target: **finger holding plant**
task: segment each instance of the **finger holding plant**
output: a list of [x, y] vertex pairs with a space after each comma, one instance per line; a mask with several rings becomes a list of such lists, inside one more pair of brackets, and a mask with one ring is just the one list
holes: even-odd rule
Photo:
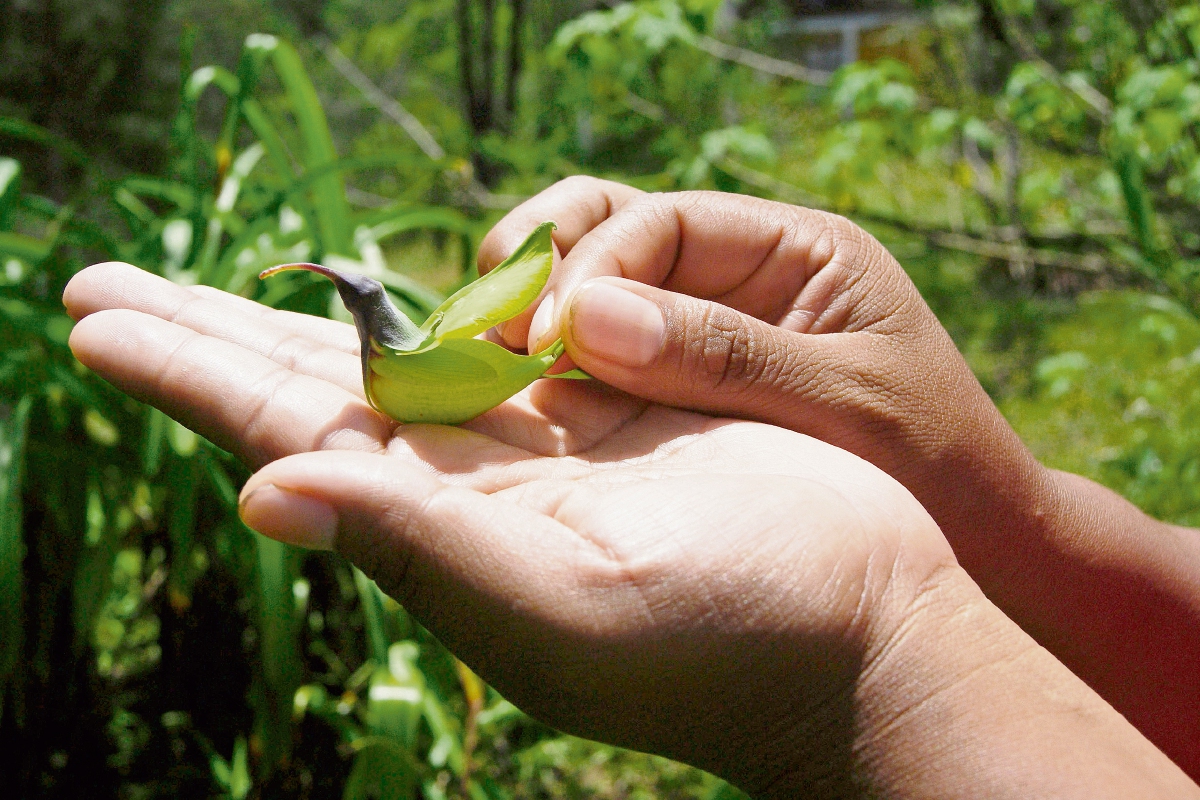
[[661, 404], [770, 423], [820, 438], [870, 461], [906, 486], [938, 522], [961, 563], [995, 603], [1098, 691], [1192, 774], [1200, 777], [1200, 684], [1195, 666], [1200, 658], [1200, 543], [1196, 531], [1163, 524], [1098, 484], [1042, 466], [1004, 419], [900, 264], [879, 242], [848, 220], [831, 214], [751, 197], [711, 192], [648, 194], [608, 181], [578, 177], [563, 181], [518, 207], [492, 229], [480, 247], [480, 270], [498, 262], [552, 208], [561, 226], [554, 238], [562, 257], [538, 309], [506, 327], [510, 347], [561, 337], [571, 360], [597, 379]]

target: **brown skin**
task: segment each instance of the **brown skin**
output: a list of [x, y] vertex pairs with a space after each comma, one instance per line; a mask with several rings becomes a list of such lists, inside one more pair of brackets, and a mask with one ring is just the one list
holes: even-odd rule
[[[1200, 774], [1200, 533], [1153, 520], [1117, 495], [1085, 479], [1047, 469], [1037, 462], [985, 394], [948, 336], [894, 258], [870, 236], [842, 217], [748, 197], [702, 192], [658, 195], [587, 177], [562, 181], [510, 213], [486, 238], [479, 253], [482, 272], [497, 264], [537, 224], [549, 218], [559, 223], [554, 238], [562, 257], [545, 292], [555, 299], [538, 315], [551, 329], [529, 332], [532, 310], [504, 327], [505, 342], [518, 348], [546, 341], [561, 332], [574, 363], [606, 383], [667, 405], [770, 423], [814, 436], [869, 460], [905, 485], [937, 521], [962, 565], [995, 604], [1119, 710], [1193, 777]], [[626, 364], [629, 346], [607, 357], [587, 348], [572, 323], [579, 286], [598, 277], [650, 300], [661, 309], [667, 336], [649, 363]], [[623, 323], [607, 320], [611, 337]]]
[[896, 480], [844, 450], [780, 427], [713, 417], [646, 402], [596, 382], [545, 381], [462, 428], [395, 424], [371, 411], [362, 396], [357, 337], [351, 327], [267, 308], [211, 289], [180, 287], [125, 265], [104, 263], [76, 275], [63, 298], [77, 323], [70, 342], [80, 360], [120, 388], [173, 414], [259, 470], [242, 492], [242, 516], [257, 531], [305, 546], [334, 547], [355, 561], [503, 693], [544, 719], [574, 732], [677, 757], [712, 770], [762, 797], [959, 797], [1200, 798], [1200, 789], [1114, 710], [990, 603], [960, 567], [931, 517]]

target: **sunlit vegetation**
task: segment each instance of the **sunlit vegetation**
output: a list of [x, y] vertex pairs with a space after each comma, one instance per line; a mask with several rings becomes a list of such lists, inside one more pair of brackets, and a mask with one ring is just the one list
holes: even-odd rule
[[106, 16], [88, 4], [66, 2], [62, 16], [10, 7], [1, 14], [0, 105], [0, 786], [6, 796], [454, 798], [579, 797], [736, 798], [735, 789], [686, 766], [558, 735], [505, 702], [345, 560], [260, 539], [240, 525], [234, 506], [246, 470], [220, 448], [86, 373], [65, 346], [72, 325], [58, 302], [67, 280], [89, 262], [119, 258], [183, 284], [209, 284], [281, 308], [346, 318], [328, 283], [301, 271], [258, 282], [258, 271], [285, 261], [312, 261], [377, 277], [418, 324], [448, 294], [474, 278], [473, 248], [504, 210], [563, 176], [586, 172], [660, 191], [717, 188], [825, 208], [854, 218], [882, 240], [905, 266], [999, 405], [1044, 461], [1101, 480], [1159, 517], [1200, 525], [1200, 195], [1200, 4], [1047, 0], [917, 3], [906, 22], [872, 34], [859, 60], [830, 73], [801, 66], [802, 45], [772, 32], [795, 11], [787, 4], [673, 0], [619, 3], [295, 1], [272, 7], [240, 0], [159, 0]]

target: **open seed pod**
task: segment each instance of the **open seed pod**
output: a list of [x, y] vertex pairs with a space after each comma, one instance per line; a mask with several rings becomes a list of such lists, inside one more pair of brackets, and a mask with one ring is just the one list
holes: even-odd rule
[[347, 310], [352, 314], [361, 342], [362, 371], [366, 396], [373, 407], [397, 421], [451, 424], [463, 423], [498, 405], [546, 373], [564, 350], [560, 339], [539, 353], [523, 356], [474, 336], [517, 315], [537, 299], [550, 274], [552, 263], [552, 221], [541, 224], [510, 257], [492, 271], [452, 295], [419, 327], [396, 309], [378, 280], [309, 263], [280, 265], [261, 272], [261, 279], [285, 270], [302, 269], [326, 276], [334, 283]]

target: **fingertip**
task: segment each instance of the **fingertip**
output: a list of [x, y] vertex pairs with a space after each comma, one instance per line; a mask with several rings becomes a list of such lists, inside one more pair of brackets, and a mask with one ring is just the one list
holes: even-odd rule
[[71, 278], [64, 289], [62, 301], [69, 315], [77, 321], [101, 308], [100, 298], [107, 295], [106, 287], [111, 285], [118, 273], [127, 270], [136, 270], [137, 268], [125, 262], [112, 261], [98, 263], [84, 268]]
[[292, 454], [267, 464], [247, 481], [242, 491], [243, 502], [259, 488], [268, 485], [304, 494], [334, 506], [347, 502], [373, 503], [379, 494], [402, 489], [419, 493], [433, 490], [439, 483], [435, 478], [391, 456], [346, 450], [328, 450]]
[[329, 550], [333, 548], [338, 530], [338, 515], [333, 507], [318, 499], [299, 492], [281, 488], [270, 483], [262, 483], [248, 493], [244, 493], [239, 503], [238, 513], [245, 525], [263, 535], [284, 543], [310, 549]]
[[661, 305], [645, 295], [655, 290], [632, 281], [616, 278], [597, 278], [582, 283], [568, 298], [563, 335], [569, 349], [585, 357], [585, 365], [595, 359], [626, 368], [641, 368], [652, 364], [662, 353], [666, 336], [666, 319]]
[[550, 291], [544, 296], [533, 315], [527, 333], [527, 340], [528, 352], [533, 353], [539, 352], [553, 342], [553, 334], [557, 329], [557, 311], [554, 291]]
[[100, 331], [104, 326], [104, 321], [99, 314], [89, 314], [78, 318], [69, 335], [68, 345], [75, 357], [86, 366], [90, 366], [89, 361], [94, 345], [104, 338]]
[[503, 257], [498, 255], [504, 250], [503, 238], [506, 232], [500, 230], [500, 226], [504, 224], [504, 220], [502, 220], [488, 232], [480, 243], [476, 256], [476, 265], [480, 276], [485, 275], [503, 260]]
[[165, 327], [170, 324], [132, 309], [115, 308], [99, 310], [89, 314], [74, 325], [68, 340], [68, 345], [77, 359], [85, 366], [111, 381], [118, 375], [126, 375], [146, 367], [148, 355], [175, 346], [168, 337], [164, 337]]
[[525, 219], [512, 219], [505, 217], [491, 229], [480, 244], [477, 256], [477, 265], [480, 275], [485, 275], [501, 263], [519, 247], [538, 225]]
[[245, 483], [239, 498], [239, 514], [247, 526], [270, 538], [310, 549], [336, 549], [353, 558], [372, 545], [370, 529], [388, 526], [406, 517], [411, 510], [423, 508], [428, 498], [445, 486], [431, 475], [392, 456], [354, 451], [329, 450], [292, 454], [266, 464]]

